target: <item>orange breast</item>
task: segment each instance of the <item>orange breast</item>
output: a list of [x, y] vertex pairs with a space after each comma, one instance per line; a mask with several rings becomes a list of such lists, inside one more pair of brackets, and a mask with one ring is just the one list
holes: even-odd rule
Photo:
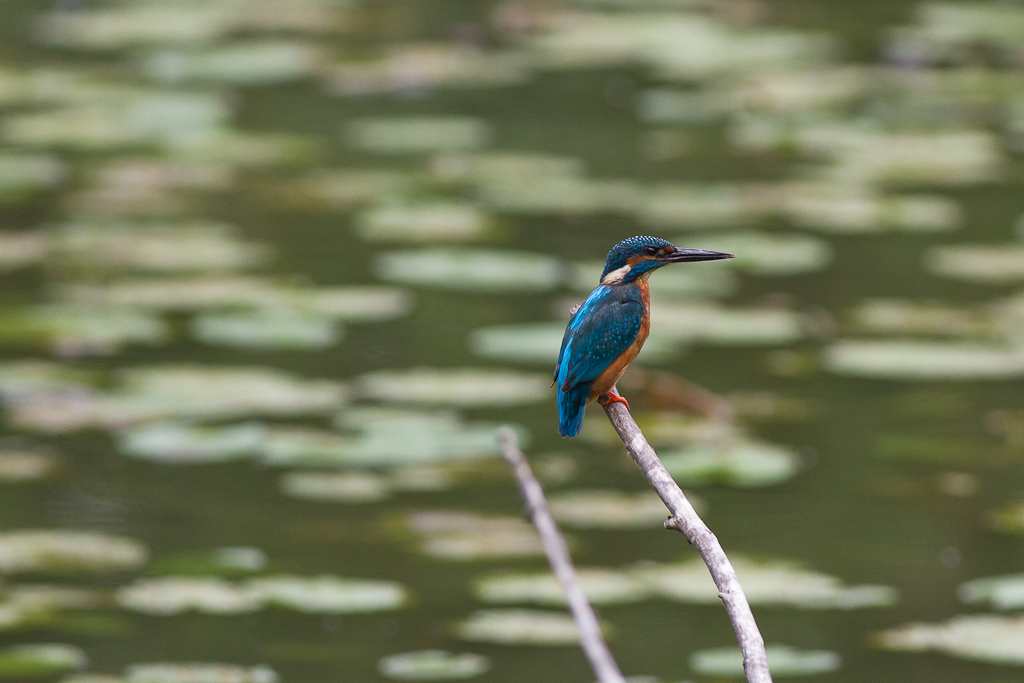
[[647, 276], [638, 279], [637, 284], [640, 289], [645, 308], [639, 331], [633, 343], [618, 357], [593, 381], [588, 401], [592, 401], [609, 391], [617, 382], [631, 362], [635, 359], [646, 340], [650, 330], [650, 303]]

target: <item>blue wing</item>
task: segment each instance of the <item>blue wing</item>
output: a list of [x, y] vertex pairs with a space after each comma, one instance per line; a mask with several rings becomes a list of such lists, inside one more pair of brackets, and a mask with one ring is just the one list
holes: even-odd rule
[[573, 437], [579, 433], [584, 417], [586, 404], [591, 392], [591, 383], [634, 342], [641, 327], [645, 307], [636, 288], [598, 286], [574, 315], [566, 329], [555, 371], [555, 380], [558, 386], [559, 430], [562, 436]]
[[645, 309], [639, 294], [630, 287], [611, 287], [601, 286], [592, 292], [569, 323], [564, 336], [555, 375], [556, 382], [560, 391], [565, 391], [598, 378], [604, 370], [634, 342], [640, 330]]

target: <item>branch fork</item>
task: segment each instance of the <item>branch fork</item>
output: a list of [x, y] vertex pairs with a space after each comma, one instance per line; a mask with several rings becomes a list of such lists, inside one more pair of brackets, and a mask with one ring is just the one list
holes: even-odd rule
[[[763, 640], [734, 569], [716, 537], [699, 516], [645, 438], [624, 404], [602, 397], [598, 399], [627, 450], [672, 514], [664, 523], [665, 528], [678, 530], [697, 549], [712, 575], [733, 627], [743, 655], [744, 670], [748, 683], [772, 683]], [[510, 429], [503, 429], [499, 437], [502, 452], [512, 467], [532, 520], [540, 535], [553, 572], [560, 583], [580, 632], [581, 645], [600, 683], [626, 683], [602, 635], [593, 609], [582, 590], [564, 539], [559, 532], [548, 508], [541, 485], [532, 472]]]

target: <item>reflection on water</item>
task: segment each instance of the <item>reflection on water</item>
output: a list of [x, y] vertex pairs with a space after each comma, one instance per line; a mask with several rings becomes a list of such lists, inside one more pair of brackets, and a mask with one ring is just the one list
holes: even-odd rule
[[1007, 681], [1023, 662], [1020, 609], [1023, 411], [1015, 384], [1024, 373], [1020, 175], [1024, 138], [1024, 9], [1013, 3], [858, 3], [855, 15], [839, 4], [748, 0], [494, 0], [483, 3], [339, 0], [40, 3], [10, 1], [0, 13], [0, 362], [0, 679], [101, 683], [370, 680], [592, 681], [494, 438], [499, 424], [514, 424], [544, 482], [624, 671], [653, 680], [707, 681], [740, 676], [732, 631], [694, 551], [659, 527], [665, 514], [603, 420], [591, 419], [578, 440], [559, 440], [549, 376], [568, 311], [596, 282], [606, 250], [625, 236], [652, 232], [685, 246], [735, 252], [737, 260], [655, 274], [652, 339], [622, 386], [640, 423], [732, 554], [767, 641], [776, 676], [818, 674], [822, 680]]

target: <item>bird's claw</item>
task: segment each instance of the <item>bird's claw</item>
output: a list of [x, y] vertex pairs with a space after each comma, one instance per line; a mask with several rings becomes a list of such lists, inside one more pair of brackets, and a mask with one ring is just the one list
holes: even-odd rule
[[602, 404], [606, 405], [610, 403], [614, 403], [619, 402], [624, 404], [627, 410], [631, 410], [627, 400], [623, 397], [614, 389], [613, 389], [602, 396]]

